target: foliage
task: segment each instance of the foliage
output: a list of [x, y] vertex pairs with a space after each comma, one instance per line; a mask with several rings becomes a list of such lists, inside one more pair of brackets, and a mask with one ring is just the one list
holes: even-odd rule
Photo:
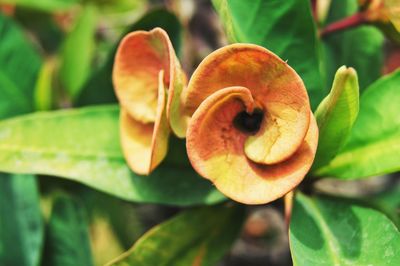
[[[385, 265], [397, 265], [400, 261], [400, 255], [396, 252], [400, 247], [400, 233], [393, 223], [383, 214], [373, 209], [350, 202], [339, 199], [335, 199], [320, 197], [310, 198], [299, 193], [296, 198], [294, 211], [290, 228], [290, 242], [294, 265], [308, 265], [317, 263], [323, 265], [379, 264], [384, 261]], [[376, 242], [382, 243], [377, 247]]]
[[[214, 206], [196, 210], [190, 210], [178, 215], [172, 219], [159, 225], [148, 232], [138, 240], [132, 248], [115, 260], [109, 263], [109, 265], [152, 265], [157, 264], [161, 261], [166, 265], [212, 265], [218, 262], [230, 246], [236, 237], [241, 227], [243, 216], [243, 209], [238, 206]], [[179, 237], [175, 237], [182, 231], [187, 233]]]

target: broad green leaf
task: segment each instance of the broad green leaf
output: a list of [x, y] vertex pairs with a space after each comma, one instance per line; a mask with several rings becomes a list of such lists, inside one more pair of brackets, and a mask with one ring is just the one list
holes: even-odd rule
[[0, 100], [0, 119], [32, 111], [33, 109], [33, 89], [38, 73], [41, 64], [41, 60], [37, 52], [28, 41], [25, 37], [21, 29], [11, 19], [4, 16], [0, 12]]
[[[355, 28], [336, 33], [323, 39], [323, 48], [325, 71], [327, 75], [327, 87], [331, 84], [337, 69], [343, 65], [356, 69], [359, 78], [359, 82], [361, 91], [368, 87], [369, 85], [380, 77], [383, 64], [383, 48], [384, 38], [382, 33], [376, 28], [372, 26], [360, 26]], [[355, 13], [358, 9], [358, 5], [356, 0], [343, 0], [341, 1], [332, 1], [328, 18], [328, 24], [337, 21]]]
[[335, 76], [331, 91], [327, 97], [321, 102], [317, 109], [315, 114], [319, 129], [319, 136], [318, 147], [314, 163], [313, 168], [317, 168], [328, 163], [337, 153], [343, 146], [349, 135], [359, 111], [359, 91], [357, 75], [355, 69], [343, 67], [339, 68]]
[[39, 202], [39, 193], [35, 177], [28, 175], [11, 175], [0, 173], [0, 265], [28, 265], [34, 266], [39, 264], [40, 258], [42, 251], [44, 231], [43, 228], [43, 222], [40, 211]]
[[231, 42], [240, 42], [257, 44], [265, 47], [278, 55], [284, 60], [288, 60], [288, 64], [297, 71], [304, 81], [309, 93], [311, 101], [313, 107], [316, 107], [325, 94], [322, 85], [319, 68], [318, 44], [316, 37], [316, 31], [311, 12], [310, 4], [310, 0], [254, 0], [250, 1], [234, 0], [213, 0], [214, 7], [218, 12], [225, 27], [228, 36]]
[[60, 79], [68, 93], [72, 98], [76, 98], [89, 75], [91, 71], [92, 56], [93, 56], [95, 41], [95, 36], [97, 20], [97, 15], [95, 7], [90, 5], [86, 5], [81, 12], [72, 31], [67, 36], [63, 45], [60, 72]]
[[[117, 101], [114, 92], [112, 81], [112, 72], [115, 54], [119, 41], [110, 52], [107, 60], [100, 68], [96, 70], [85, 85], [76, 102], [78, 106], [93, 104], [98, 104], [113, 103]], [[150, 30], [156, 27], [160, 27], [166, 30], [178, 55], [181, 47], [181, 34], [182, 28], [177, 17], [172, 13], [164, 9], [155, 9], [145, 15], [130, 27], [120, 38], [121, 39], [129, 32], [137, 30]]]
[[[63, 177], [83, 183], [91, 187], [127, 200], [139, 202], [147, 202], [178, 205], [211, 204], [225, 199], [209, 182], [199, 177], [189, 165], [164, 164], [159, 167], [149, 176], [137, 176], [130, 171], [126, 164], [120, 147], [119, 134], [119, 110], [117, 106], [99, 106], [88, 108], [38, 113], [24, 116], [0, 122], [0, 171], [11, 172], [44, 174]], [[170, 152], [174, 153], [175, 146], [170, 146]]]
[[151, 229], [134, 244], [132, 248], [107, 265], [124, 265], [147, 266], [157, 265], [180, 266], [194, 265], [203, 266], [216, 265], [217, 263], [228, 250], [238, 235], [244, 218], [244, 213], [241, 207], [237, 206], [215, 206], [199, 209], [195, 209], [184, 212], [169, 220]]
[[400, 265], [400, 233], [393, 223], [383, 214], [375, 210], [355, 204], [348, 200], [346, 201], [336, 198], [314, 197], [308, 197], [297, 193], [290, 225], [290, 247], [294, 266], [302, 266], [317, 265], [322, 266], [341, 265], [380, 265], [395, 266]]
[[340, 150], [338, 154], [328, 165], [317, 170], [315, 174], [319, 176], [331, 176], [346, 179], [354, 179], [394, 172], [400, 170], [400, 103], [400, 95], [399, 91], [400, 85], [400, 70], [397, 71], [378, 80], [367, 89], [361, 97], [360, 102], [360, 111], [349, 138], [344, 147]]
[[89, 237], [89, 231], [87, 218], [85, 210], [82, 204], [69, 196], [63, 195], [61, 196], [57, 196], [52, 207], [52, 211], [48, 225], [46, 240], [46, 248], [44, 258], [45, 265], [58, 266], [88, 266], [93, 265]]
[[31, 8], [46, 11], [60, 11], [68, 9], [72, 7], [81, 1], [82, 0], [1, 0], [2, 3], [15, 4], [22, 7]]

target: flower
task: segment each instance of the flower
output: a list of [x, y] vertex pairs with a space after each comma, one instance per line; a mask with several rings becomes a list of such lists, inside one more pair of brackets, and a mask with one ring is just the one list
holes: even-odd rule
[[397, 0], [358, 0], [362, 8], [366, 9], [366, 14], [368, 21], [377, 21], [388, 22], [390, 21], [397, 30], [400, 31], [400, 2]]
[[364, 10], [364, 16], [367, 22], [374, 24], [382, 30], [388, 38], [397, 43], [400, 44], [400, 0], [358, 0], [362, 10]]
[[185, 136], [188, 118], [183, 115], [180, 100], [181, 91], [186, 84], [186, 77], [181, 68], [170, 40], [166, 32], [158, 27], [150, 31], [135, 31], [124, 37], [119, 46], [115, 58], [113, 73], [113, 82], [115, 91], [121, 107], [120, 122], [121, 145], [128, 164], [135, 173], [145, 175], [149, 174], [165, 157], [167, 152], [170, 129], [180, 138]]
[[292, 68], [273, 53], [257, 45], [245, 44], [234, 44], [222, 48], [212, 53], [204, 59], [195, 71], [182, 95], [186, 111], [191, 117], [188, 127], [186, 144], [188, 156], [193, 167], [201, 176], [212, 181], [219, 190], [228, 197], [246, 204], [260, 204], [267, 203], [285, 195], [300, 183], [310, 168], [316, 152], [318, 137], [318, 130], [315, 119], [311, 111], [308, 96], [302, 80]]

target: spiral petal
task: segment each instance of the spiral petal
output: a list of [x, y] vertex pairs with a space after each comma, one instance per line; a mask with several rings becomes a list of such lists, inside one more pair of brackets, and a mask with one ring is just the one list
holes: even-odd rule
[[205, 99], [215, 92], [224, 88], [234, 86], [242, 86], [249, 89], [256, 103], [256, 107], [263, 111], [264, 117], [259, 132], [255, 135], [248, 138], [245, 144], [245, 153], [253, 161], [264, 164], [273, 164], [283, 161], [293, 155], [301, 145], [309, 127], [310, 115], [310, 109], [308, 95], [301, 79], [294, 70], [278, 57], [266, 49], [256, 45], [246, 44], [234, 44], [222, 48], [214, 52], [204, 59], [192, 76], [183, 94], [186, 112], [191, 115]]
[[299, 148], [291, 157], [282, 162], [271, 165], [260, 164], [252, 161], [245, 155], [244, 146], [248, 135], [236, 128], [232, 122], [237, 114], [244, 111], [252, 113], [256, 104], [248, 88], [240, 87], [228, 87], [214, 93], [202, 102], [195, 112], [189, 124], [187, 136], [187, 150], [190, 161], [197, 172], [214, 183], [219, 190], [227, 196], [237, 201], [248, 204], [261, 204], [270, 202], [284, 195], [300, 183], [310, 168], [316, 151], [318, 136], [318, 130], [314, 117], [309, 114], [311, 118], [307, 134]]

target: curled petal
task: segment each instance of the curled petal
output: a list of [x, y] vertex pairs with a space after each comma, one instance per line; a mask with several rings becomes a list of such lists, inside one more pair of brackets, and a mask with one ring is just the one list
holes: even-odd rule
[[288, 105], [277, 102], [278, 103], [268, 103], [260, 129], [256, 135], [250, 136], [246, 141], [244, 146], [247, 157], [253, 161], [264, 164], [275, 164], [285, 160], [294, 154], [302, 143], [309, 126], [310, 112], [308, 111], [305, 117], [302, 113]]
[[247, 88], [241, 87], [229, 87], [214, 93], [201, 103], [195, 112], [189, 124], [187, 136], [187, 150], [189, 158], [193, 166], [199, 174], [213, 182], [219, 190], [227, 196], [237, 201], [248, 204], [261, 204], [269, 202], [281, 197], [298, 185], [307, 173], [313, 161], [316, 150], [318, 137], [318, 129], [313, 115], [309, 113], [310, 121], [306, 136], [299, 147], [292, 156], [281, 162], [270, 165], [260, 164], [249, 159], [245, 154], [244, 147], [248, 135], [235, 127], [232, 122], [238, 113], [245, 111], [251, 113], [256, 105], [255, 99]]
[[182, 71], [178, 60], [176, 58], [174, 67], [175, 71], [172, 73], [170, 86], [168, 91], [167, 112], [166, 114], [171, 128], [175, 135], [180, 138], [184, 138], [186, 136], [186, 132], [189, 119], [189, 116], [185, 115], [183, 104], [181, 100], [181, 95], [183, 90], [186, 86], [187, 82], [186, 74]]
[[169, 41], [162, 30], [156, 29], [150, 32], [142, 31], [138, 31], [128, 34], [122, 41], [116, 54], [113, 72], [113, 80], [116, 94], [119, 100], [121, 105], [132, 118], [143, 123], [154, 122], [156, 118], [158, 87], [159, 80], [158, 78], [160, 70], [165, 70], [165, 75], [164, 84], [169, 84], [170, 67], [169, 51], [168, 44]]
[[165, 88], [163, 84], [163, 71], [160, 71], [159, 76], [158, 98], [155, 122], [143, 123], [142, 121], [134, 119], [122, 106], [120, 117], [120, 126], [121, 142], [124, 154], [128, 164], [133, 171], [138, 174], [147, 175], [165, 158], [168, 147], [169, 132], [168, 122], [166, 118], [165, 105], [166, 100], [165, 93]]
[[301, 145], [309, 127], [310, 115], [310, 109], [308, 95], [301, 79], [294, 70], [278, 57], [266, 49], [256, 45], [246, 44], [234, 44], [222, 48], [214, 52], [204, 59], [192, 76], [183, 94], [186, 112], [191, 115], [205, 99], [215, 92], [224, 88], [234, 86], [242, 86], [249, 89], [256, 103], [256, 108], [260, 109], [264, 114], [260, 129], [257, 134], [248, 138], [245, 144], [245, 153], [253, 161], [264, 164], [274, 164], [285, 160], [294, 154]]
[[156, 28], [148, 32], [146, 31], [136, 31], [129, 34], [121, 41], [116, 54], [113, 72], [113, 81], [116, 94], [122, 107], [132, 119], [145, 123], [156, 121], [157, 103], [158, 74], [162, 69], [165, 73], [163, 81], [164, 86], [168, 88], [167, 110], [166, 114], [172, 129], [177, 136], [184, 137], [188, 118], [182, 114], [180, 96], [182, 90], [186, 83], [186, 78], [181, 68], [170, 40], [166, 32], [160, 28]]

